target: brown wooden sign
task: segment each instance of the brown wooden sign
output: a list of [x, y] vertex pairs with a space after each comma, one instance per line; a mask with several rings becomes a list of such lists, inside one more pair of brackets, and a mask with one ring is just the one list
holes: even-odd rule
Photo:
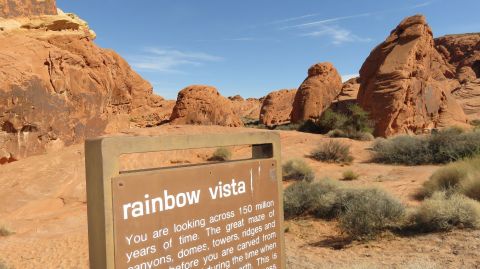
[[[161, 268], [176, 269], [202, 268], [213, 269], [244, 268], [285, 268], [283, 229], [283, 211], [278, 135], [272, 132], [206, 136], [117, 137], [89, 140], [86, 144], [87, 183], [90, 260], [91, 268], [116, 268], [139, 269]], [[241, 145], [252, 144], [252, 159], [191, 166], [122, 172], [118, 171], [118, 158], [120, 154], [218, 146]]]

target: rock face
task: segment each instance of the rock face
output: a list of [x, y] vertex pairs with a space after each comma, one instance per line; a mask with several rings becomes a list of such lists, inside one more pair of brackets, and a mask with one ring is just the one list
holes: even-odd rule
[[283, 90], [275, 91], [268, 94], [265, 98], [260, 111], [260, 115], [259, 122], [269, 127], [286, 124], [290, 123], [290, 117], [293, 107], [293, 103], [297, 90], [293, 89], [289, 90], [285, 89]]
[[472, 34], [467, 34], [449, 35], [441, 37], [435, 39], [435, 44], [438, 51], [440, 52], [453, 68], [453, 72], [455, 73], [455, 77], [461, 85], [453, 89], [452, 94], [462, 107], [469, 120], [480, 119], [480, 33], [474, 33]]
[[56, 15], [57, 13], [56, 5], [55, 0], [0, 0], [0, 17], [4, 18], [21, 17], [26, 17], [44, 15]]
[[293, 105], [293, 109], [291, 115], [291, 121], [295, 123], [311, 119], [319, 118], [323, 112], [323, 111], [327, 109], [340, 92], [342, 88], [342, 83], [340, 75], [331, 63], [326, 62], [316, 64], [309, 68], [308, 72], [308, 76], [300, 86], [296, 94]]
[[171, 124], [188, 124], [211, 125], [217, 125], [235, 127], [244, 126], [238, 115], [234, 113], [230, 100], [220, 95], [215, 87], [203, 85], [193, 85], [185, 88], [179, 92], [176, 103], [170, 118]]
[[227, 98], [231, 101], [231, 105], [233, 110], [235, 114], [240, 116], [243, 120], [248, 121], [258, 121], [259, 119], [260, 110], [262, 102], [259, 99], [255, 98], [249, 98], [245, 99], [239, 95]]
[[347, 111], [347, 107], [352, 104], [356, 104], [357, 103], [357, 99], [358, 93], [360, 86], [360, 81], [358, 77], [357, 78], [353, 78], [348, 80], [344, 82], [340, 93], [333, 102], [331, 106], [332, 109], [336, 111], [345, 112]]
[[[92, 32], [84, 25], [78, 23], [76, 28], [64, 28], [45, 29], [39, 19], [22, 18], [18, 20], [8, 20], [8, 27], [0, 35], [0, 131], [0, 158], [9, 160], [21, 158], [74, 143], [81, 142], [87, 137], [128, 128], [132, 125], [143, 126], [148, 125], [150, 121], [158, 122], [159, 118], [151, 117], [156, 112], [155, 107], [164, 100], [152, 94], [152, 86], [131, 69], [127, 62], [113, 51], [98, 48], [92, 41]], [[75, 19], [68, 20], [62, 14], [57, 21], [69, 20], [71, 25], [75, 23]], [[48, 16], [48, 23], [56, 21], [56, 16]], [[21, 27], [27, 23], [38, 27]]]
[[405, 19], [394, 29], [386, 40], [372, 51], [361, 68], [360, 73], [361, 84], [358, 96], [358, 102], [371, 116], [376, 122], [375, 135], [382, 136], [388, 136], [400, 133], [420, 133], [433, 128], [466, 124], [466, 118], [462, 109], [450, 93], [450, 89], [458, 82], [449, 80], [454, 77], [451, 67], [435, 49], [432, 32], [426, 21], [425, 16], [417, 15]]

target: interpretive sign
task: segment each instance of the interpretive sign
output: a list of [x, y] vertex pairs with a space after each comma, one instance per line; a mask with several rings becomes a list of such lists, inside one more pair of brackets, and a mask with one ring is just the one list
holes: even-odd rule
[[[280, 178], [279, 139], [277, 133], [257, 133], [230, 135], [165, 136], [153, 137], [113, 137], [88, 140], [86, 144], [90, 268], [116, 268], [139, 269], [161, 268], [176, 269], [202, 268], [213, 269], [242, 268], [285, 268], [283, 230], [283, 214]], [[247, 160], [133, 171], [118, 171], [120, 154], [218, 146], [245, 145], [252, 144], [252, 158]]]

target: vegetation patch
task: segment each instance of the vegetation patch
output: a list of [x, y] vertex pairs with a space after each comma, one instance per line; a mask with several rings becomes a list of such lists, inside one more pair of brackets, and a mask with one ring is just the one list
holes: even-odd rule
[[321, 144], [314, 150], [312, 152], [310, 156], [314, 159], [320, 161], [326, 162], [343, 163], [351, 163], [353, 160], [353, 156], [350, 155], [350, 146], [341, 142], [333, 140], [329, 140], [329, 141]]
[[231, 151], [229, 149], [222, 147], [221, 148], [217, 148], [210, 158], [207, 160], [212, 161], [227, 161], [231, 159], [232, 155]]
[[308, 182], [310, 182], [314, 180], [315, 176], [315, 174], [313, 170], [304, 160], [300, 159], [294, 159], [287, 161], [282, 167], [282, 172], [284, 181], [285, 180], [304, 180]]
[[448, 194], [455, 193], [462, 194], [470, 198], [480, 201], [480, 156], [471, 159], [467, 159], [453, 163], [439, 169], [433, 173], [429, 180], [424, 183], [422, 191], [422, 195], [428, 197], [437, 192], [445, 192]]
[[11, 231], [11, 230], [4, 226], [0, 226], [0, 237], [4, 237], [7, 236], [14, 234], [15, 233]]
[[444, 192], [435, 192], [432, 197], [425, 200], [419, 207], [413, 215], [414, 228], [418, 231], [424, 232], [447, 231], [457, 227], [458, 228], [480, 228], [480, 203], [463, 195], [454, 193], [450, 195]]
[[381, 138], [376, 140], [373, 147], [374, 153], [374, 161], [382, 163], [411, 165], [432, 164], [440, 164], [457, 161], [466, 158], [474, 156], [480, 153], [480, 132], [465, 132], [458, 128], [449, 128], [428, 135], [418, 136], [409, 136], [405, 135], [393, 137], [388, 139]]
[[343, 173], [341, 180], [345, 181], [349, 181], [356, 180], [359, 178], [359, 175], [353, 171], [352, 170], [348, 170], [344, 172]]
[[372, 131], [373, 133], [373, 122], [370, 118], [368, 112], [364, 111], [361, 107], [355, 104], [352, 104], [347, 107], [346, 113], [336, 112], [329, 108], [325, 111], [323, 113], [319, 119], [315, 120], [310, 120], [303, 123], [298, 129], [300, 131], [314, 133], [327, 134], [332, 137], [344, 137], [359, 140], [372, 140], [373, 138]]

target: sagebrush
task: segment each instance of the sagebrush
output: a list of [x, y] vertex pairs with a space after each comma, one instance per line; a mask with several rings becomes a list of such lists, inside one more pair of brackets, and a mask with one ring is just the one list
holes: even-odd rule
[[282, 167], [282, 171], [283, 179], [288, 180], [290, 179], [295, 180], [304, 180], [308, 182], [310, 182], [314, 180], [315, 176], [315, 174], [312, 168], [302, 159], [291, 159], [286, 162]]
[[314, 159], [320, 161], [328, 162], [343, 163], [351, 163], [353, 160], [353, 156], [350, 155], [350, 145], [345, 144], [341, 142], [333, 140], [328, 140], [330, 141], [322, 143], [314, 150], [313, 150], [310, 156]]
[[232, 155], [231, 151], [227, 148], [221, 147], [222, 148], [217, 148], [210, 158], [208, 159], [211, 161], [226, 161], [231, 159]]

